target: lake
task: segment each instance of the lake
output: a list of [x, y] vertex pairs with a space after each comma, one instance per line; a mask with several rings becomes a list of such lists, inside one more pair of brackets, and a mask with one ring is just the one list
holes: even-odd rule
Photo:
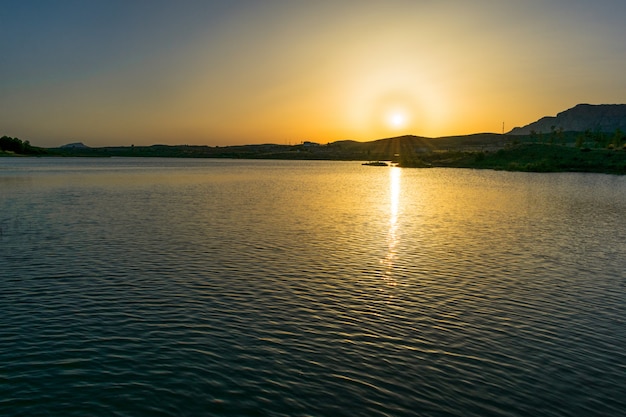
[[362, 166], [356, 162], [109, 158], [1, 158], [0, 165], [0, 415], [7, 416], [597, 416], [626, 415], [626, 176], [575, 173], [547, 174], [450, 169], [409, 169]]

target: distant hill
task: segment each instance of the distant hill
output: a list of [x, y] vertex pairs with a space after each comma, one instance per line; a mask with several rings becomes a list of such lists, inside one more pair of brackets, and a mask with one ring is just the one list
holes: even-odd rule
[[77, 142], [75, 143], [71, 143], [64, 145], [61, 146], [60, 149], [89, 149], [89, 147], [85, 145], [81, 142]]
[[293, 145], [264, 144], [258, 145], [204, 146], [171, 145], [98, 147], [92, 148], [79, 142], [49, 149], [53, 154], [69, 156], [93, 156], [106, 157], [115, 156], [225, 158], [284, 159], [355, 160], [396, 160], [403, 156], [445, 151], [491, 151], [503, 148], [510, 139], [505, 135], [488, 133], [432, 138], [408, 135], [365, 142], [346, 140], [329, 143], [325, 145], [313, 145], [309, 142]]
[[[626, 136], [593, 132], [589, 134], [573, 131], [544, 135], [505, 135], [489, 133], [432, 138], [408, 135], [363, 142], [343, 140], [322, 145], [305, 142], [295, 145], [264, 144], [256, 145], [213, 146], [165, 145], [139, 146], [123, 146], [91, 148], [79, 143], [43, 150], [44, 154], [60, 156], [101, 157], [160, 157], [261, 159], [292, 160], [393, 161], [404, 167], [443, 167], [493, 169], [516, 171], [551, 172], [594, 172], [625, 175], [626, 168]], [[14, 153], [0, 152], [0, 156], [12, 156]], [[2, 137], [3, 141], [16, 141], [11, 138]]]
[[537, 133], [548, 133], [555, 129], [562, 129], [563, 131], [582, 132], [588, 130], [595, 132], [613, 132], [618, 128], [626, 133], [626, 104], [603, 104], [599, 105], [583, 104], [579, 104], [574, 107], [557, 114], [556, 117], [551, 116], [547, 116], [525, 126], [513, 128], [508, 134], [513, 135], [528, 135], [533, 131]]

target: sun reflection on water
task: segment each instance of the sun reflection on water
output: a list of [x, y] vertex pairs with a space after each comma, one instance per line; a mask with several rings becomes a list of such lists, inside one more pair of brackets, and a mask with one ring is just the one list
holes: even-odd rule
[[389, 190], [390, 199], [389, 211], [390, 215], [389, 222], [389, 231], [387, 237], [387, 245], [388, 243], [387, 255], [380, 261], [384, 265], [383, 278], [388, 284], [394, 286], [398, 284], [393, 276], [393, 269], [396, 256], [396, 248], [398, 244], [398, 238], [397, 234], [399, 209], [400, 202], [401, 168], [397, 167], [390, 167]]

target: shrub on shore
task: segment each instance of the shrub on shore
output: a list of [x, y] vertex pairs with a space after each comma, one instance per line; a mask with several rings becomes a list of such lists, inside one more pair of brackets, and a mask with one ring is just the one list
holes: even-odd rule
[[0, 139], [0, 151], [7, 153], [22, 154], [29, 155], [27, 154], [34, 155], [47, 153], [44, 149], [32, 146], [28, 140], [24, 141], [20, 140], [19, 138], [15, 138], [7, 136], [2, 136]]

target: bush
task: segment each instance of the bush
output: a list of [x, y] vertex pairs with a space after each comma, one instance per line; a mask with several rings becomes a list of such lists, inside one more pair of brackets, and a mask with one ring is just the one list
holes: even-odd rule
[[0, 150], [7, 151], [17, 153], [21, 153], [24, 151], [25, 147], [24, 143], [19, 139], [6, 136], [2, 136], [0, 139]]
[[1, 151], [17, 153], [18, 154], [41, 154], [46, 152], [41, 148], [34, 147], [30, 145], [29, 141], [23, 141], [19, 139], [6, 136], [2, 136], [0, 139], [0, 149]]

